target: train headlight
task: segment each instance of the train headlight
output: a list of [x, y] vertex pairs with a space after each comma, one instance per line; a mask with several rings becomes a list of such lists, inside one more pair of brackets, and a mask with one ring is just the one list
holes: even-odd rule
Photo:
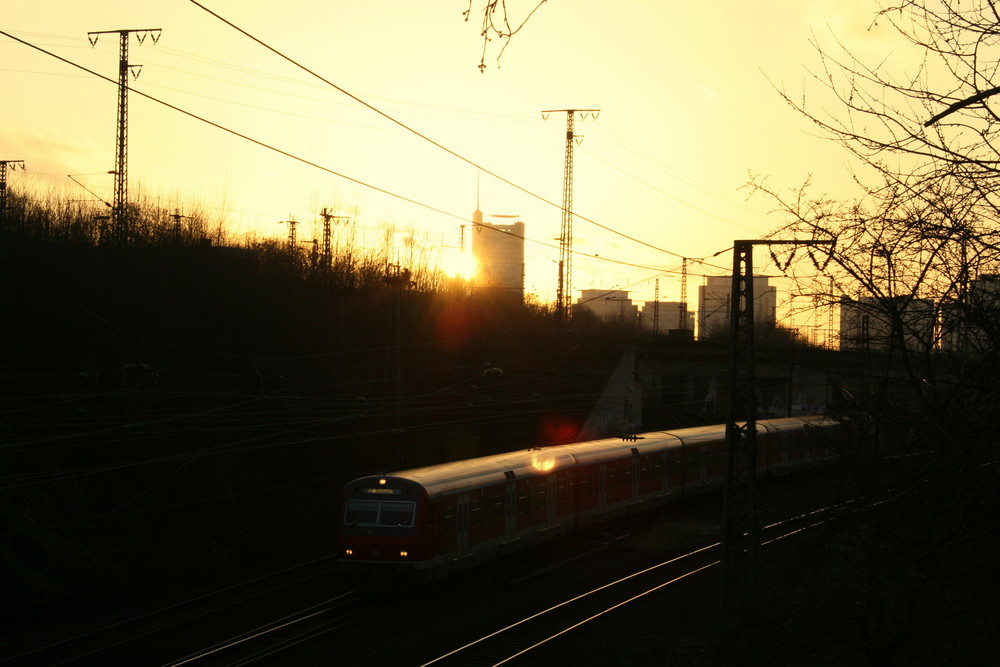
[[404, 550], [399, 551], [401, 559], [402, 558], [407, 558], [408, 556], [408, 551]]
[[353, 554], [353, 549], [349, 548], [347, 548], [344, 550], [344, 554], [347, 556], [352, 556]]

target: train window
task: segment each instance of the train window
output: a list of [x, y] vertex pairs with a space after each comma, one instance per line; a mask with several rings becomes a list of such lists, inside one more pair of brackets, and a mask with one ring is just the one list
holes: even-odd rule
[[517, 494], [516, 506], [518, 514], [524, 514], [528, 511], [527, 490], [525, 487], [519, 487]]
[[472, 527], [477, 527], [481, 525], [482, 521], [482, 501], [478, 500], [473, 500], [470, 504], [470, 521]]
[[415, 503], [406, 501], [382, 501], [381, 506], [379, 520], [379, 525], [392, 526], [409, 527], [413, 525], [414, 519]]
[[376, 525], [378, 518], [379, 502], [366, 500], [348, 500], [345, 513], [345, 524], [350, 525]]
[[534, 490], [533, 510], [541, 509], [546, 506], [546, 488], [545, 484], [537, 485]]
[[387, 501], [355, 500], [348, 500], [345, 513], [345, 525], [370, 525], [400, 527], [409, 527], [413, 525], [415, 512], [415, 504], [411, 501]]

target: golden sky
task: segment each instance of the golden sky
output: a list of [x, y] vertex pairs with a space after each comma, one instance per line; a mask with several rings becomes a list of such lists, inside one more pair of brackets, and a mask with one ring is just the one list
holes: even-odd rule
[[[680, 257], [707, 258], [741, 238], [759, 238], [775, 226], [769, 203], [740, 191], [750, 172], [769, 175], [774, 184], [795, 187], [811, 174], [820, 191], [847, 194], [846, 156], [780, 99], [771, 82], [800, 95], [819, 62], [809, 40], [832, 43], [832, 34], [862, 55], [880, 60], [893, 52], [891, 27], [872, 24], [875, 4], [861, 0], [802, 0], [683, 2], [672, 0], [548, 0], [510, 42], [498, 64], [496, 41], [488, 47], [485, 73], [478, 70], [483, 45], [476, 13], [483, 0], [473, 0], [473, 21], [463, 21], [468, 0], [289, 0], [279, 3], [201, 0], [203, 5], [377, 109], [465, 158], [460, 160], [280, 58], [187, 0], [5, 1], [0, 29], [116, 80], [119, 36], [104, 35], [91, 48], [88, 31], [163, 28], [158, 43], [130, 41], [130, 63], [143, 66], [134, 88], [345, 176], [418, 203], [408, 202], [262, 148], [132, 94], [129, 103], [129, 193], [144, 191], [183, 209], [198, 207], [224, 217], [231, 230], [284, 237], [289, 216], [301, 221], [299, 239], [309, 238], [321, 207], [355, 216], [355, 225], [375, 227], [387, 222], [425, 232], [429, 243], [455, 246], [479, 199], [484, 214], [519, 215], [526, 226], [527, 289], [548, 300], [555, 294], [563, 179], [565, 113], [542, 119], [542, 109], [601, 109], [598, 118], [576, 122], [574, 198], [574, 240], [575, 289], [614, 288], [632, 290], [634, 299], [650, 299], [658, 276], [662, 300], [678, 299]], [[9, 176], [10, 187], [60, 187], [71, 173], [110, 200], [114, 159], [117, 87], [0, 35], [0, 159], [24, 159], [27, 170]], [[728, 252], [712, 261], [717, 268], [693, 268], [688, 293], [693, 296], [699, 273], [723, 274], [732, 261]], [[507, 0], [516, 21], [537, 5], [537, 0]], [[473, 164], [504, 177], [518, 188], [481, 173]]]

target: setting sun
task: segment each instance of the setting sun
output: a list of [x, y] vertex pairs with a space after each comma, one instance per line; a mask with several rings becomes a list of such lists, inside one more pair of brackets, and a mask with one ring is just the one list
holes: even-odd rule
[[[5, 107], [0, 158], [25, 160], [11, 180], [11, 190], [47, 192], [54, 182], [98, 210], [113, 197], [120, 35], [103, 33], [136, 25], [160, 36], [154, 43], [139, 29], [129, 36], [130, 91], [127, 157], [133, 195], [164, 196], [182, 216], [201, 211], [228, 234], [285, 240], [291, 217], [308, 226], [327, 208], [359, 235], [383, 222], [448, 239], [469, 225], [473, 209], [515, 215], [524, 226], [523, 286], [548, 302], [557, 292], [561, 207], [566, 161], [567, 114], [542, 114], [543, 109], [601, 109], [599, 117], [577, 117], [573, 181], [575, 221], [571, 286], [601, 288], [627, 284], [638, 300], [653, 298], [657, 279], [663, 298], [678, 298], [680, 257], [709, 257], [738, 238], [752, 238], [771, 229], [770, 204], [739, 194], [749, 171], [769, 175], [777, 182], [798, 182], [803, 154], [813, 157], [807, 170], [829, 190], [854, 183], [841, 173], [838, 149], [808, 135], [811, 125], [791, 112], [769, 82], [794, 77], [813, 54], [810, 35], [832, 25], [873, 51], [886, 50], [892, 31], [873, 25], [866, 10], [846, 3], [780, 1], [763, 18], [758, 7], [737, 3], [716, 15], [692, 4], [583, 2], [540, 8], [499, 57], [498, 39], [484, 55], [482, 32], [467, 21], [462, 0], [393, 4], [392, 20], [364, 3], [292, 3], [287, 13], [228, 0], [210, 3], [223, 21], [195, 3], [139, 3], [110, 0], [88, 4], [44, 1], [7, 4], [1, 41], [6, 97], [19, 103]], [[478, 269], [458, 254], [441, 260], [445, 272], [471, 279]], [[522, 20], [537, 2], [511, 3], [510, 12]], [[64, 114], [65, 99], [73, 99], [75, 114]]]
[[444, 271], [449, 275], [455, 278], [469, 280], [477, 275], [478, 264], [475, 259], [471, 254], [459, 250], [455, 250], [444, 257]]

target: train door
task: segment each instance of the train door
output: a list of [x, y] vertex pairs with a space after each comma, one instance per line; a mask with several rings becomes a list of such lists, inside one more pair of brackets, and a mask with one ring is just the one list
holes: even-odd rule
[[516, 509], [517, 491], [516, 479], [512, 471], [506, 472], [507, 480], [505, 487], [504, 519], [505, 529], [505, 542], [514, 539], [516, 532], [516, 521], [517, 513]]
[[456, 510], [457, 514], [456, 541], [456, 547], [457, 555], [461, 556], [467, 553], [469, 544], [469, 503], [468, 496], [464, 494], [458, 497]]
[[557, 497], [556, 474], [550, 474], [546, 480], [546, 527], [553, 527], [556, 523], [556, 507]]
[[640, 473], [640, 458], [637, 448], [631, 448], [632, 457], [631, 464], [632, 468], [631, 479], [631, 496], [634, 503], [640, 496], [640, 482], [642, 481]]
[[671, 492], [672, 490], [670, 479], [671, 472], [669, 454], [668, 452], [659, 453], [659, 469], [661, 477], [660, 487], [662, 492]]
[[607, 511], [608, 472], [606, 464], [601, 464], [599, 468], [598, 477], [598, 511], [603, 512]]

